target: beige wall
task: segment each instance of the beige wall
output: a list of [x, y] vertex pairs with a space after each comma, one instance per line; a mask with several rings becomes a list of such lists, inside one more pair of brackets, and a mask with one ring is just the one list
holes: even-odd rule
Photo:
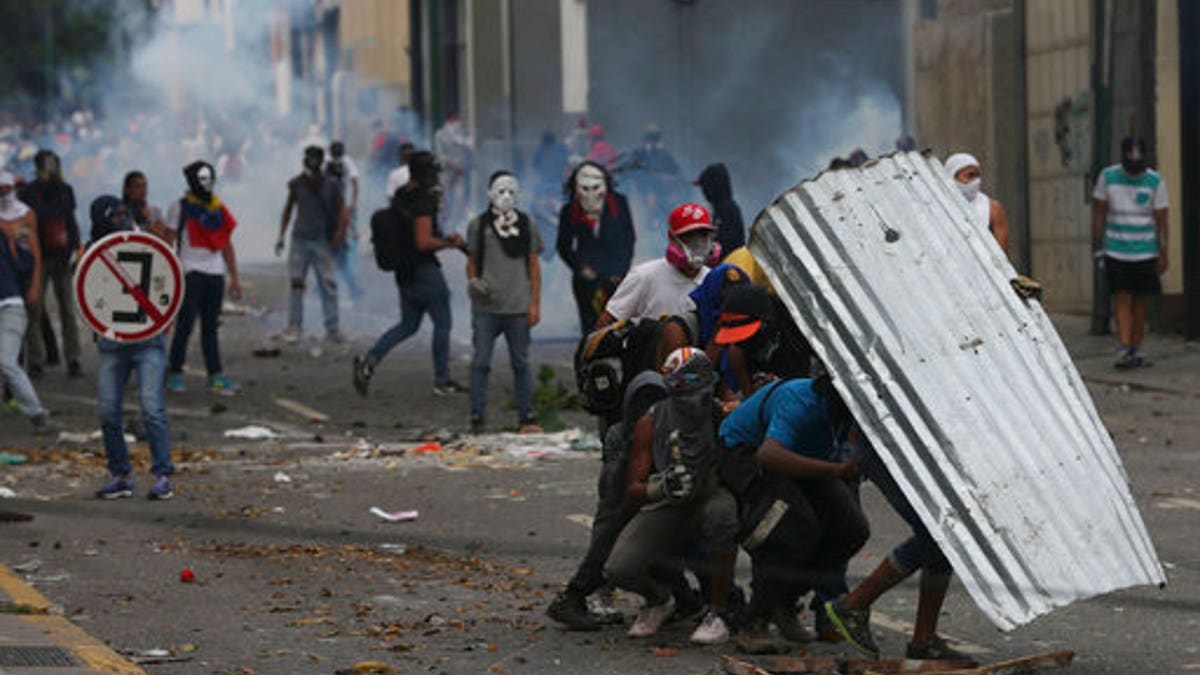
[[404, 103], [408, 100], [411, 77], [411, 61], [408, 53], [409, 43], [409, 3], [402, 0], [350, 0], [341, 3], [340, 36], [341, 45], [352, 57], [354, 75], [360, 86], [369, 86], [373, 83], [395, 89]]
[[1180, 110], [1180, 87], [1177, 0], [1157, 0], [1156, 73], [1155, 89], [1157, 169], [1166, 181], [1170, 202], [1169, 268], [1163, 279], [1164, 294], [1178, 294], [1183, 292], [1182, 184]]

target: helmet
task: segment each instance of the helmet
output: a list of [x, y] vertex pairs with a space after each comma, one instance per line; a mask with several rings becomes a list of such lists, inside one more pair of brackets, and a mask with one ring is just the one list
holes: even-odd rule
[[674, 350], [664, 361], [661, 370], [669, 387], [674, 390], [692, 390], [712, 386], [715, 382], [715, 378], [712, 363], [706, 354], [698, 348], [687, 346]]

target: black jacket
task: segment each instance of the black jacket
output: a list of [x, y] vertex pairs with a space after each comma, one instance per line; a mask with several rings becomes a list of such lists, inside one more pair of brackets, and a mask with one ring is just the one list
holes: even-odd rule
[[[39, 244], [43, 258], [68, 258], [81, 244], [81, 234], [75, 215], [76, 201], [72, 186], [65, 182], [47, 182], [33, 181], [22, 188], [19, 193], [19, 198], [35, 212], [38, 222]], [[53, 227], [65, 227], [66, 248], [51, 246], [47, 236]], [[52, 223], [62, 223], [53, 226]]]
[[577, 200], [572, 200], [560, 209], [556, 251], [577, 278], [582, 264], [590, 265], [601, 278], [624, 277], [630, 268], [633, 256], [636, 237], [628, 203], [624, 195], [610, 191], [600, 220], [599, 237], [595, 236], [590, 225], [584, 221]]
[[698, 182], [705, 197], [711, 203], [714, 226], [717, 230], [717, 240], [722, 246], [722, 258], [745, 244], [745, 230], [740, 209], [733, 197], [729, 172], [723, 162], [707, 166], [700, 175]]

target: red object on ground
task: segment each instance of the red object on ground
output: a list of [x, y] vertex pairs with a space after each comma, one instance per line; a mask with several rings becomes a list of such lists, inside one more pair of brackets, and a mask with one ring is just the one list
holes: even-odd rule
[[195, 579], [195, 575], [193, 571], [190, 567], [185, 567], [180, 573], [180, 581], [186, 583], [192, 583]]

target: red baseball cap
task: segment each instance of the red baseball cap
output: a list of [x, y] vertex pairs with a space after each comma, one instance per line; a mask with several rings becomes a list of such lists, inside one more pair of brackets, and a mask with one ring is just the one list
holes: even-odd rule
[[699, 229], [713, 230], [710, 215], [707, 209], [700, 205], [692, 203], [686, 203], [676, 207], [669, 215], [669, 234], [673, 236], [681, 235], [687, 232]]

